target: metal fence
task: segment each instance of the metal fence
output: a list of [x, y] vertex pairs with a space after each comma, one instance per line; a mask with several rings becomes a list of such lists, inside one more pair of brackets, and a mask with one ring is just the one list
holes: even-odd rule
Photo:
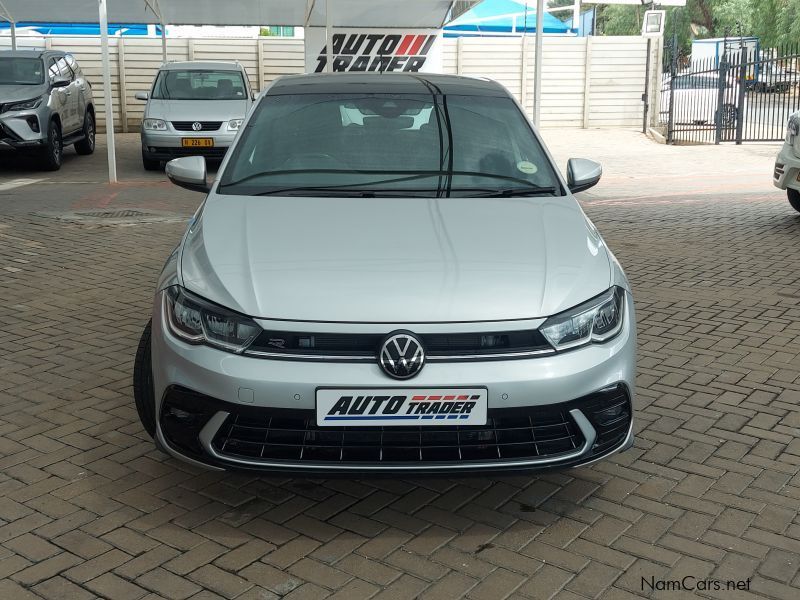
[[707, 57], [684, 55], [679, 51], [675, 39], [666, 49], [661, 92], [660, 125], [665, 128], [667, 143], [707, 143], [767, 141], [781, 141], [784, 137], [789, 116], [800, 108], [800, 45], [766, 50], [733, 38], [719, 43], [713, 54]]

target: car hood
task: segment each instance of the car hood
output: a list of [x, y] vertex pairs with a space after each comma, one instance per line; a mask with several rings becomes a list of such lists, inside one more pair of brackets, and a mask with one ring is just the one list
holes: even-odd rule
[[181, 254], [181, 278], [186, 288], [212, 301], [253, 317], [309, 321], [411, 323], [526, 319], [552, 315], [580, 303], [608, 289], [611, 278], [610, 262], [603, 240], [572, 197], [545, 197], [494, 199], [441, 198], [329, 198], [219, 196], [212, 194], [185, 238]]
[[0, 84], [0, 104], [24, 101], [36, 98], [44, 94], [47, 90], [47, 85], [3, 84]]
[[167, 100], [151, 99], [148, 103], [145, 116], [149, 118], [155, 118], [170, 121], [174, 120], [187, 121], [224, 121], [236, 118], [245, 118], [247, 111], [248, 103], [247, 99], [239, 100], [216, 100], [212, 101], [204, 100]]

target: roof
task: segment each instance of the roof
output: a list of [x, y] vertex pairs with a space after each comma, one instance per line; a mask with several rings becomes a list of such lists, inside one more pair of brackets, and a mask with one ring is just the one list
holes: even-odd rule
[[240, 70], [241, 66], [238, 62], [228, 61], [170, 61], [161, 66], [161, 70], [189, 70], [194, 69], [199, 70], [203, 69], [214, 70]]
[[[309, 22], [311, 26], [326, 26], [326, 2], [319, 0], [225, 0], [147, 0], [106, 0], [109, 23], [193, 25], [266, 25], [305, 26], [308, 6], [312, 6]], [[453, 4], [453, 0], [336, 0], [330, 2], [332, 9], [332, 27], [398, 27], [439, 28], [446, 22]], [[7, 19], [19, 22], [39, 22], [98, 23], [98, 0], [63, 0], [59, 3], [49, 0], [2, 0], [2, 4], [8, 11]], [[160, 9], [161, 15], [156, 14], [152, 8]], [[62, 10], [53, 10], [57, 3]], [[0, 8], [0, 20], [4, 17]]]
[[[469, 34], [487, 35], [515, 33], [536, 33], [536, 1], [529, 0], [526, 4], [525, 0], [484, 0], [479, 4], [475, 6], [445, 26], [444, 30], [446, 38], [454, 35]], [[543, 33], [567, 33], [571, 29], [568, 25], [549, 13], [544, 13], [543, 18]]]
[[463, 76], [420, 73], [320, 73], [315, 74], [287, 76], [277, 79], [267, 91], [267, 95], [361, 93], [430, 94], [429, 84], [445, 95], [507, 96], [508, 92], [497, 82], [487, 79]]
[[31, 58], [39, 58], [44, 54], [50, 51], [42, 50], [5, 50], [0, 52], [0, 58], [8, 57]]

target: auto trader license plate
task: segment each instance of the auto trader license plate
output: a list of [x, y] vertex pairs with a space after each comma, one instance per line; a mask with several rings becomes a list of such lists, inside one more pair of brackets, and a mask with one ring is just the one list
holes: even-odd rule
[[214, 142], [213, 138], [182, 138], [182, 147], [214, 147]]
[[386, 389], [318, 389], [316, 393], [316, 421], [318, 426], [404, 426], [485, 425], [487, 421], [487, 390], [483, 388], [463, 389], [390, 388]]

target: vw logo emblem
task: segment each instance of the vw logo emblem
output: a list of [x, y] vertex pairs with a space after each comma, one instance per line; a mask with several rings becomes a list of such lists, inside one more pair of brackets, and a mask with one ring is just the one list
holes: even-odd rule
[[418, 374], [424, 365], [425, 355], [420, 340], [411, 333], [397, 332], [389, 335], [382, 344], [379, 355], [379, 363], [384, 372], [389, 376], [396, 379], [408, 379]]
[[199, 122], [194, 122], [192, 125], [192, 130], [197, 131], [203, 130], [202, 129], [202, 124]]

